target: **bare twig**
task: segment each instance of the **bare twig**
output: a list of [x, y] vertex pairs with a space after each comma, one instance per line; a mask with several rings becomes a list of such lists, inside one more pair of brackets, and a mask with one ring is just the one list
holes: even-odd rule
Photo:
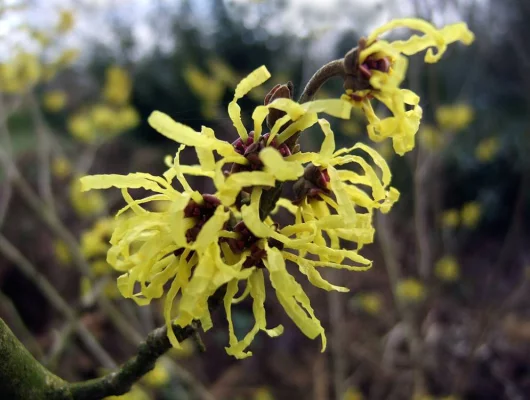
[[401, 268], [394, 249], [393, 240], [387, 216], [377, 214], [376, 220], [376, 231], [378, 235], [393, 297], [399, 313], [406, 326], [407, 338], [409, 344], [411, 361], [414, 368], [414, 395], [419, 397], [425, 394], [426, 385], [423, 368], [423, 356], [422, 351], [423, 345], [417, 322], [414, 314], [397, 293], [398, 284], [401, 278]]
[[31, 91], [28, 96], [31, 115], [34, 122], [34, 126], [37, 139], [38, 168], [37, 171], [39, 192], [49, 208], [54, 210], [54, 200], [52, 188], [50, 165], [51, 145], [49, 137], [50, 133], [37, 101], [34, 94]]
[[300, 103], [304, 103], [312, 100], [318, 91], [322, 86], [325, 82], [334, 77], [339, 77], [344, 78], [345, 74], [343, 62], [345, 60], [341, 58], [330, 62], [326, 64], [318, 70], [310, 79], [306, 85], [298, 101]]
[[[76, 315], [72, 309], [59, 293], [43, 275], [39, 273], [29, 260], [26, 259], [4, 236], [0, 234], [0, 252], [9, 260], [20, 269], [20, 270], [31, 282], [37, 286], [53, 307], [71, 321], [76, 321]], [[84, 325], [77, 323], [77, 330], [80, 337], [87, 347], [103, 366], [107, 368], [113, 368], [117, 365], [108, 354], [101, 346], [89, 330]]]

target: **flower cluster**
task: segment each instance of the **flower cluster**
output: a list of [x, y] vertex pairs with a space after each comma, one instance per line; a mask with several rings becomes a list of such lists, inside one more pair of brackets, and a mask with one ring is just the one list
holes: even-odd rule
[[[165, 295], [164, 314], [169, 339], [174, 347], [180, 347], [172, 328], [173, 324], [183, 327], [200, 320], [203, 330], [211, 329], [210, 301], [221, 296], [229, 326], [229, 344], [225, 351], [237, 358], [244, 358], [253, 354], [247, 349], [260, 330], [274, 338], [283, 332], [283, 326], [268, 327], [265, 310], [266, 284], [267, 279], [284, 311], [308, 338], [321, 337], [323, 350], [326, 345], [325, 332], [310, 303], [309, 297], [287, 268], [294, 264], [314, 287], [345, 292], [349, 289], [328, 282], [320, 272], [325, 268], [365, 271], [373, 264], [359, 253], [363, 246], [374, 241], [373, 215], [375, 211], [388, 212], [399, 196], [398, 191], [390, 186], [391, 174], [387, 164], [377, 151], [361, 143], [345, 148], [336, 148], [334, 135], [329, 122], [320, 116], [324, 114], [343, 119], [349, 119], [354, 103], [341, 99], [316, 100], [300, 104], [291, 99], [291, 85], [276, 85], [266, 97], [264, 105], [256, 107], [252, 114], [253, 130], [247, 130], [237, 101], [270, 78], [266, 67], [259, 67], [236, 86], [233, 99], [228, 106], [228, 114], [238, 136], [232, 143], [219, 139], [211, 128], [203, 126], [200, 132], [177, 122], [167, 115], [155, 110], [147, 121], [162, 135], [181, 144], [175, 156], [166, 158], [167, 169], [161, 176], [139, 173], [88, 176], [81, 179], [82, 190], [120, 188], [127, 205], [120, 210], [107, 255], [108, 264], [123, 274], [117, 280], [119, 292], [142, 306]], [[247, 298], [251, 299], [255, 322], [253, 328], [241, 339], [235, 335], [231, 307]], [[319, 152], [302, 152], [295, 140], [301, 132], [313, 126], [318, 126], [324, 135]], [[193, 188], [193, 176], [208, 180], [212, 190], [205, 194]], [[186, 148], [194, 149], [197, 162], [191, 166], [181, 163], [181, 157]], [[145, 208], [146, 203], [162, 202], [170, 206]], [[150, 192], [145, 198], [136, 196], [138, 189]], [[434, 44], [421, 42], [423, 48]]]
[[69, 117], [68, 122], [68, 129], [72, 136], [81, 142], [90, 143], [94, 142], [103, 138], [114, 136], [136, 127], [139, 122], [139, 116], [137, 111], [130, 103], [130, 99], [132, 91], [132, 83], [127, 71], [120, 67], [116, 66], [110, 66], [107, 70], [104, 84], [101, 95], [101, 101], [83, 109], [78, 111]]
[[[419, 19], [396, 19], [377, 29], [366, 38], [361, 39], [358, 47], [347, 54], [344, 60], [346, 75], [344, 99], [363, 110], [369, 122], [367, 129], [370, 139], [379, 142], [391, 136], [395, 152], [401, 155], [413, 149], [422, 114], [418, 95], [411, 91], [399, 87], [405, 78], [408, 62], [406, 56], [428, 49], [424, 59], [426, 63], [436, 63], [446, 50], [448, 44], [458, 41], [468, 45], [475, 39], [464, 23], [449, 25], [439, 30], [427, 22]], [[381, 34], [399, 27], [406, 27], [425, 33], [421, 36], [413, 35], [407, 40], [388, 41], [379, 39]], [[392, 116], [382, 119], [377, 116], [371, 104], [373, 97], [379, 101], [391, 111]], [[434, 53], [430, 47], [436, 47], [438, 53]]]
[[[22, 94], [40, 83], [47, 82], [54, 78], [58, 71], [73, 62], [79, 56], [76, 49], [65, 49], [52, 57], [46, 55], [46, 51], [54, 47], [54, 53], [57, 53], [57, 45], [72, 28], [74, 24], [74, 15], [68, 11], [62, 11], [59, 15], [59, 20], [56, 26], [51, 30], [43, 30], [34, 28], [28, 25], [24, 25], [18, 29], [26, 33], [28, 42], [33, 41], [39, 45], [39, 52], [30, 52], [16, 45], [11, 49], [5, 46], [10, 57], [0, 63], [0, 92], [11, 94]], [[0, 14], [0, 18], [6, 18], [17, 11], [16, 7], [5, 7]]]

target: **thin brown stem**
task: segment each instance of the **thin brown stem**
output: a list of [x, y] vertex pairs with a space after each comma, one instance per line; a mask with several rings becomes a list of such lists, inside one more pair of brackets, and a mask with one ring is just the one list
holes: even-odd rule
[[339, 77], [344, 78], [345, 74], [343, 62], [344, 60], [342, 58], [330, 62], [326, 64], [318, 70], [315, 73], [310, 79], [306, 85], [298, 101], [300, 103], [304, 103], [312, 100], [320, 88], [330, 79], [335, 77]]

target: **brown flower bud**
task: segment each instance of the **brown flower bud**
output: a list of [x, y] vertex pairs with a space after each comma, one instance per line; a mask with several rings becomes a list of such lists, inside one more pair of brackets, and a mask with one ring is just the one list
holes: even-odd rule
[[[284, 98], [293, 99], [293, 94], [294, 88], [292, 82], [288, 81], [287, 84], [278, 84], [273, 87], [269, 93], [265, 96], [264, 104], [267, 105], [279, 98]], [[267, 119], [267, 125], [271, 130], [277, 120], [284, 116], [286, 112], [272, 108], [269, 112]], [[284, 128], [288, 126], [287, 123]]]

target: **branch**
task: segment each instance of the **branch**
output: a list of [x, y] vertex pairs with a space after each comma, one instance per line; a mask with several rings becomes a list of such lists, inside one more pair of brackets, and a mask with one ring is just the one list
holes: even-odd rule
[[[68, 383], [53, 374], [39, 363], [16, 338], [4, 321], [0, 319], [0, 379], [0, 398], [16, 400], [51, 400], [95, 400], [109, 396], [126, 394], [132, 385], [153, 368], [158, 358], [168, 351], [172, 347], [167, 336], [167, 331], [165, 326], [156, 329], [148, 335], [145, 341], [140, 344], [136, 355], [128, 361], [118, 370], [100, 378], [94, 379], [79, 383]], [[183, 328], [174, 326], [173, 329], [177, 338], [180, 342], [190, 337], [196, 330], [190, 326]]]
[[298, 103], [304, 103], [312, 100], [315, 95], [325, 82], [332, 78], [336, 77], [340, 77], [345, 78], [344, 59], [341, 58], [330, 62], [326, 64], [316, 71], [314, 75], [310, 79], [304, 89], [299, 99]]
[[[146, 340], [139, 345], [137, 355], [132, 358], [123, 365], [117, 372], [113, 372], [103, 377], [79, 383], [70, 384], [68, 388], [69, 395], [75, 400], [89, 400], [98, 399], [113, 395], [121, 395], [127, 393], [130, 389], [132, 385], [153, 368], [158, 358], [168, 351], [172, 347], [167, 336], [167, 332], [166, 327], [161, 327], [156, 329], [147, 336]], [[174, 326], [173, 329], [178, 341], [181, 342], [191, 336], [195, 330], [190, 326], [183, 328]]]
[[9, 399], [18, 400], [27, 399], [42, 400], [55, 398], [54, 393], [64, 387], [65, 382], [50, 372], [39, 363], [17, 339], [9, 328], [1, 318], [0, 320], [0, 397], [3, 399]]

